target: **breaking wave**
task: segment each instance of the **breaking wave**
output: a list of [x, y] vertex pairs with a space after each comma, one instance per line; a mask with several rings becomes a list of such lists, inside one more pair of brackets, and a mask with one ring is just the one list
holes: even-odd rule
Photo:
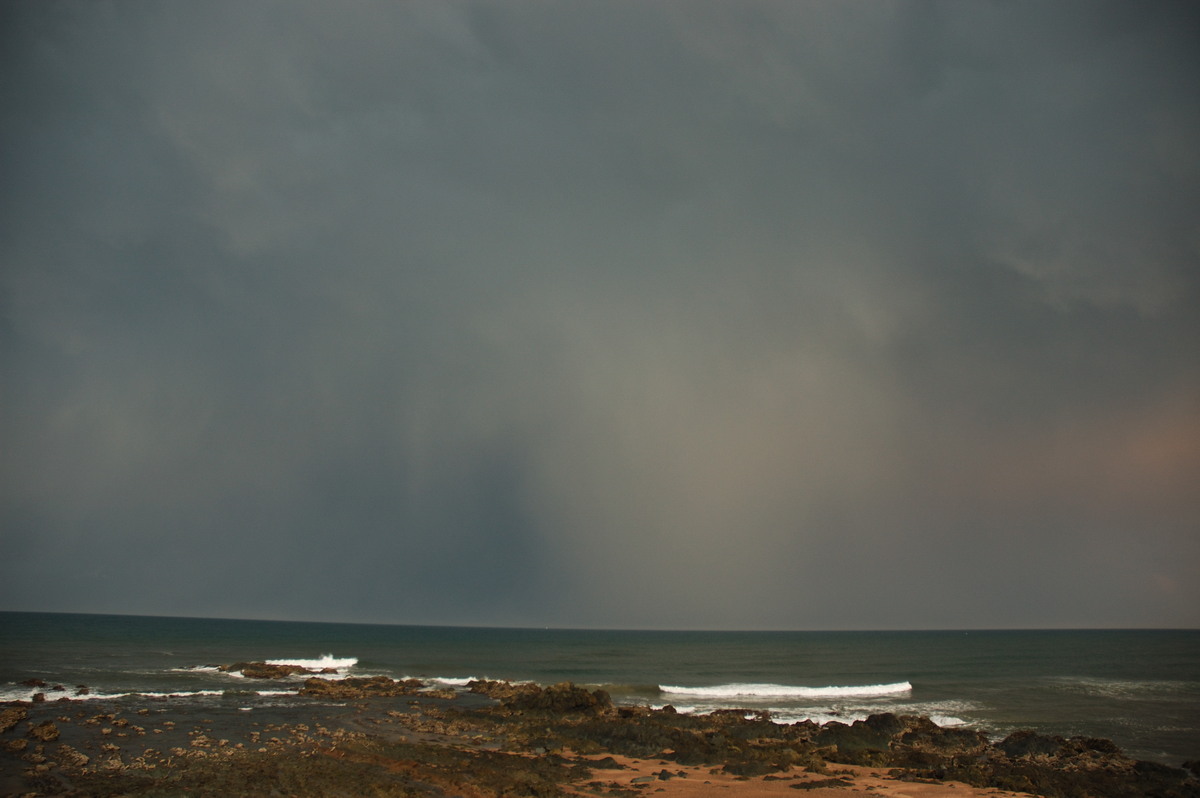
[[35, 693], [43, 693], [47, 704], [59, 703], [64, 699], [74, 702], [108, 701], [129, 698], [166, 699], [185, 699], [203, 697], [218, 697], [235, 695], [267, 697], [286, 696], [296, 696], [295, 690], [246, 690], [242, 691], [211, 689], [162, 691], [142, 690], [108, 692], [95, 690], [80, 694], [75, 692], [61, 691], [48, 691], [43, 688], [19, 688], [0, 689], [0, 703], [18, 702], [25, 703], [32, 702]]
[[475, 677], [438, 677], [415, 677], [427, 682], [431, 682], [437, 685], [460, 688], [465, 687], [471, 682], [476, 680]]
[[340, 671], [355, 667], [359, 660], [353, 657], [345, 658], [336, 658], [331, 654], [325, 654], [318, 659], [269, 659], [264, 661], [268, 664], [303, 667], [314, 670], [318, 670], [331, 668]]
[[750, 684], [738, 683], [704, 687], [692, 687], [663, 685], [659, 688], [664, 696], [715, 699], [794, 699], [868, 697], [890, 695], [912, 692], [912, 685], [907, 681], [894, 683], [852, 686], [828, 686], [816, 687], [770, 684]]

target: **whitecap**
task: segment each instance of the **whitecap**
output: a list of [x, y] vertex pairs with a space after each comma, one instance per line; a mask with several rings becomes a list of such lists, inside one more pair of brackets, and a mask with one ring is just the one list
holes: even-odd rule
[[331, 654], [324, 654], [318, 659], [269, 659], [264, 661], [268, 664], [273, 665], [293, 666], [307, 668], [312, 670], [333, 669], [340, 671], [355, 667], [359, 661], [356, 657], [336, 658]]
[[476, 677], [419, 677], [426, 681], [449, 687], [466, 687], [471, 681], [477, 681]]
[[695, 687], [660, 685], [661, 692], [667, 696], [695, 697], [713, 699], [774, 699], [871, 697], [911, 692], [913, 686], [907, 681], [895, 683], [851, 686], [828, 686], [816, 687], [770, 684], [753, 684], [737, 683], [703, 687]]

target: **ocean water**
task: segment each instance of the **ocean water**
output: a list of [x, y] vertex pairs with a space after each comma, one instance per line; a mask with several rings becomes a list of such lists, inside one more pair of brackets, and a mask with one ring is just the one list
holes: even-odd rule
[[[699, 712], [736, 708], [768, 713], [777, 722], [856, 720], [881, 711], [927, 715], [940, 724], [982, 728], [997, 737], [1026, 728], [1054, 734], [1111, 738], [1132, 756], [1176, 765], [1200, 757], [1200, 631], [683, 632], [484, 629], [0, 612], [0, 701], [27, 700], [36, 690], [19, 683], [33, 677], [67, 689], [46, 696], [105, 702], [157, 700], [228, 705], [247, 711], [303, 704], [294, 694], [296, 683], [254, 680], [220, 672], [213, 666], [248, 659], [336, 668], [341, 675], [415, 677], [458, 688], [474, 677], [550, 684], [565, 681], [607, 689], [619, 704], [673, 705], [678, 711]], [[89, 695], [76, 696], [77, 685], [88, 685]]]

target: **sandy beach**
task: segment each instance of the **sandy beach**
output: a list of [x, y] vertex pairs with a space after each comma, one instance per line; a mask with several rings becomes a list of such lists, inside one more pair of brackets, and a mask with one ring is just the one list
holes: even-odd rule
[[[625, 769], [612, 773], [605, 771], [598, 783], [609, 790], [633, 789], [664, 798], [695, 798], [714, 795], [779, 797], [805, 795], [815, 798], [835, 798], [849, 794], [867, 794], [892, 798], [961, 798], [965, 796], [1005, 796], [1028, 795], [989, 788], [976, 788], [956, 781], [939, 782], [904, 780], [881, 769], [847, 765], [833, 767], [827, 775], [804, 772], [789, 772], [755, 778], [731, 775], [720, 768], [679, 767], [666, 760], [642, 760], [625, 757], [612, 757]], [[571, 795], [595, 795], [597, 781], [585, 786], [572, 785]]]

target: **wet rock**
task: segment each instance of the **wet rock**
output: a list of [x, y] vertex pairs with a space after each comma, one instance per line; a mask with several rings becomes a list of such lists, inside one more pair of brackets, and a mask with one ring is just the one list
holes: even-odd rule
[[930, 753], [945, 756], [961, 756], [982, 755], [990, 745], [987, 735], [977, 730], [961, 728], [942, 728], [925, 718], [913, 719], [921, 722], [899, 735], [898, 744], [918, 752]]
[[910, 730], [913, 724], [907, 723], [894, 713], [880, 713], [871, 715], [862, 722], [864, 726], [874, 731], [892, 738]]
[[543, 688], [533, 684], [513, 684], [502, 682], [473, 681], [468, 684], [469, 692], [483, 694], [500, 701], [502, 706], [511, 711], [563, 714], [580, 713], [598, 714], [612, 709], [612, 701], [608, 693], [602, 690], [588, 691], [569, 682], [564, 682]]
[[37, 692], [31, 698], [32, 703], [44, 703], [46, 700], [46, 695], [42, 692]]
[[513, 683], [505, 681], [481, 680], [473, 680], [467, 683], [467, 691], [474, 694], [483, 695], [501, 702], [509, 701], [520, 695], [533, 692], [539, 692], [541, 688], [531, 683]]
[[608, 693], [602, 690], [589, 691], [568, 682], [563, 682], [544, 689], [539, 694], [522, 696], [515, 703], [514, 708], [525, 710], [545, 711], [555, 713], [575, 713], [579, 712], [596, 713], [602, 712], [612, 707], [611, 699]]
[[218, 669], [223, 672], [237, 672], [248, 678], [261, 679], [280, 679], [299, 674], [310, 674], [318, 672], [311, 669], [294, 665], [282, 665], [255, 661], [253, 662], [240, 662], [224, 665], [217, 665]]
[[417, 694], [424, 685], [419, 679], [395, 680], [382, 676], [375, 677], [350, 677], [339, 680], [332, 680], [315, 677], [307, 679], [299, 692], [300, 695], [339, 699], [354, 699], [374, 697], [391, 697]]
[[1079, 750], [1086, 751], [1090, 751], [1102, 754], [1115, 755], [1121, 755], [1122, 751], [1117, 745], [1110, 740], [1102, 738], [1095, 738], [1075, 737], [1068, 741]]
[[889, 750], [894, 736], [880, 728], [868, 725], [866, 721], [857, 721], [849, 725], [836, 721], [832, 721], [823, 725], [813, 740], [814, 744], [820, 747], [834, 749], [838, 757], [838, 761], [850, 764], [881, 765], [885, 762], [875, 754], [881, 754]]
[[48, 685], [44, 680], [36, 678], [31, 678], [18, 683], [21, 685], [26, 687], [41, 688], [46, 688]]
[[32, 727], [26, 735], [35, 739], [46, 742], [57, 740], [60, 734], [59, 729], [53, 721], [45, 721]]
[[0, 733], [6, 733], [17, 725], [20, 721], [25, 720], [28, 716], [28, 710], [22, 707], [9, 707], [0, 711]]
[[1056, 756], [1063, 748], [1066, 741], [1062, 737], [1042, 735], [1030, 730], [1021, 730], [1013, 733], [997, 744], [997, 748], [1010, 758], [1047, 757]]
[[66, 766], [77, 768], [85, 767], [90, 761], [89, 757], [76, 749], [65, 744], [59, 746], [57, 755], [60, 763]]

